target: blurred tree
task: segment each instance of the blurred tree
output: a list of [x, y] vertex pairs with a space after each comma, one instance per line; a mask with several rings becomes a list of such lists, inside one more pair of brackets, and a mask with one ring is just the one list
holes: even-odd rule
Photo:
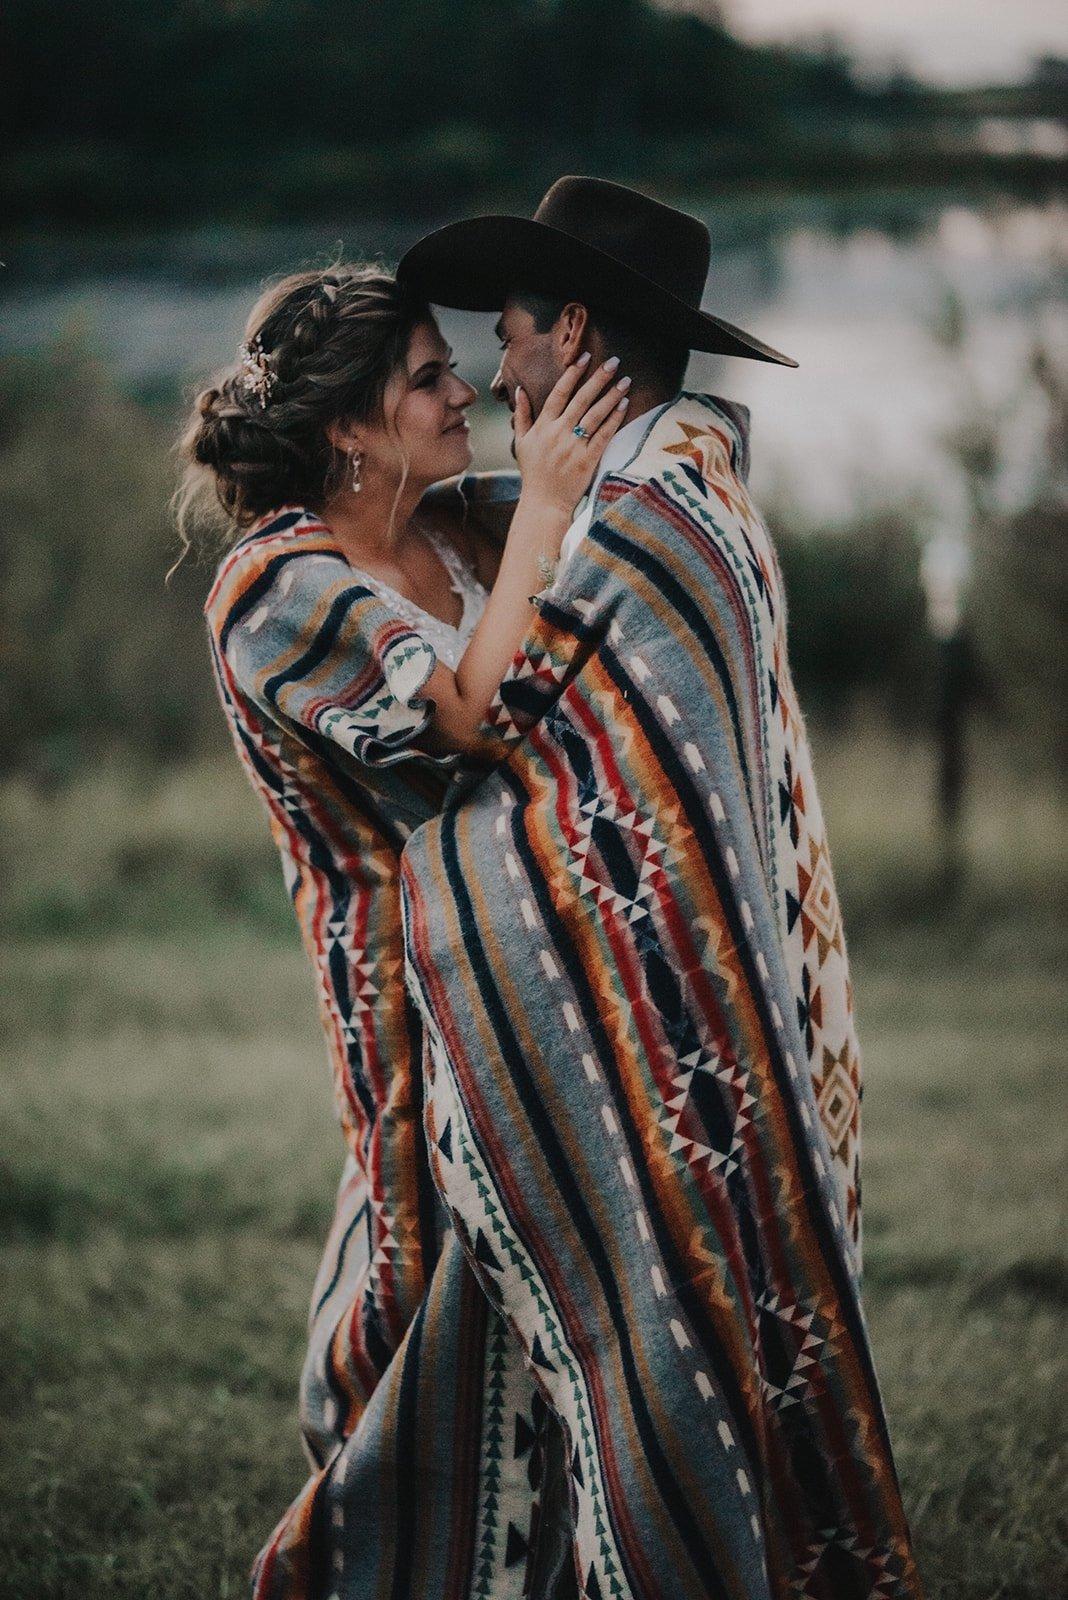
[[[173, 215], [265, 207], [286, 175], [289, 204], [300, 204], [299, 154], [314, 192], [316, 163], [329, 151], [375, 152], [381, 172], [392, 182], [394, 208], [405, 206], [412, 151], [431, 152], [438, 139], [469, 129], [475, 150], [493, 148], [492, 171], [474, 162], [485, 183], [516, 184], [580, 163], [622, 176], [678, 171], [681, 152], [715, 160], [716, 141], [742, 142], [749, 174], [774, 157], [779, 164], [807, 123], [823, 126], [875, 103], [877, 97], [857, 83], [841, 49], [806, 54], [742, 44], [717, 19], [664, 11], [648, 0], [412, 0], [402, 7], [385, 0], [163, 0], [149, 8], [132, 0], [70, 0], [62, 7], [43, 8], [34, 0], [8, 0], [0, 22], [7, 81], [0, 103], [9, 201], [24, 213], [33, 206], [69, 215]], [[473, 163], [429, 160], [441, 203], [463, 192]], [[361, 192], [337, 196], [343, 203], [380, 202], [381, 181], [365, 158]], [[349, 159], [354, 182], [362, 168]]]
[[874, 708], [903, 728], [916, 727], [931, 700], [933, 659], [924, 624], [924, 601], [919, 579], [919, 554], [914, 525], [907, 514], [876, 510], [830, 532], [789, 523], [779, 512], [769, 514], [786, 585], [791, 664], [802, 705], [823, 722], [841, 729], [853, 713]]
[[1068, 457], [1068, 380], [1041, 343], [1033, 350], [1029, 376], [1046, 400], [1047, 416], [1042, 461], [1028, 504], [1009, 513], [990, 513], [982, 520], [976, 542], [976, 571], [971, 605], [980, 660], [990, 678], [1022, 759], [1030, 766], [1053, 765], [1068, 778]]
[[120, 744], [158, 761], [185, 756], [217, 715], [207, 683], [205, 639], [191, 582], [166, 591], [162, 579], [176, 552], [166, 506], [169, 491], [166, 432], [148, 414], [116, 393], [74, 337], [43, 361], [6, 358], [0, 366], [0, 517], [5, 531], [0, 566], [0, 696], [7, 710], [4, 763], [57, 782], [110, 745]]

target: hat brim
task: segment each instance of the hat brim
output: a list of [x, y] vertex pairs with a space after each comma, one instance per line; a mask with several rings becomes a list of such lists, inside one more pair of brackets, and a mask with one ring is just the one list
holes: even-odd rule
[[607, 252], [550, 225], [525, 217], [490, 215], [450, 223], [419, 240], [403, 256], [397, 268], [398, 279], [414, 293], [433, 304], [473, 311], [500, 311], [509, 293], [524, 290], [582, 300], [648, 325], [660, 333], [685, 341], [691, 349], [743, 357], [797, 368], [799, 363], [743, 330], [693, 306]]

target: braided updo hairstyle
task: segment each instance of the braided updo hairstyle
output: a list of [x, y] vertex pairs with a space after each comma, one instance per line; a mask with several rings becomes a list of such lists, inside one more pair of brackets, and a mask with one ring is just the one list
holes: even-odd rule
[[[174, 500], [175, 519], [186, 551], [205, 523], [224, 538], [281, 505], [298, 504], [320, 510], [346, 464], [326, 436], [332, 422], [381, 423], [384, 395], [390, 376], [403, 364], [414, 327], [432, 316], [427, 305], [410, 297], [387, 271], [374, 265], [344, 264], [325, 270], [292, 274], [266, 292], [252, 309], [245, 329], [245, 356], [198, 395], [190, 421], [178, 447], [184, 470]], [[223, 509], [224, 518], [210, 516], [210, 505]]]

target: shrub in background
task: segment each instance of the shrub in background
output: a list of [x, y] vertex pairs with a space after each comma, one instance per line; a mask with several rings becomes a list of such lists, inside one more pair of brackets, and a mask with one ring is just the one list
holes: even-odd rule
[[116, 744], [166, 762], [187, 755], [219, 720], [208, 675], [197, 585], [188, 578], [167, 590], [163, 580], [176, 551], [166, 503], [172, 486], [169, 427], [122, 394], [75, 341], [43, 358], [7, 357], [0, 364], [0, 516], [4, 532], [0, 563], [0, 695], [7, 710], [3, 760], [9, 768], [36, 773], [43, 781], [59, 780]]
[[[1052, 354], [1039, 342], [1031, 357], [1030, 380], [1045, 399], [1046, 418], [1039, 463], [1028, 503], [1006, 513], [983, 490], [982, 474], [975, 467], [975, 568], [970, 607], [978, 657], [996, 695], [1003, 725], [1024, 768], [1053, 767], [1063, 778], [1068, 772], [1068, 652], [1064, 649], [1068, 630], [1068, 381]], [[990, 427], [997, 470], [997, 425]]]
[[919, 579], [919, 554], [915, 529], [905, 517], [886, 510], [871, 510], [845, 526], [822, 530], [790, 524], [781, 511], [769, 515], [786, 586], [790, 660], [803, 712], [837, 732], [860, 710], [876, 711], [902, 729], [915, 728], [927, 718], [933, 684], [933, 662]]

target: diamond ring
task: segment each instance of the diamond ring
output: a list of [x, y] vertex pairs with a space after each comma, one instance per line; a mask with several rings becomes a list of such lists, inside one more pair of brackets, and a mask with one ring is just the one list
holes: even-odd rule
[[586, 431], [581, 424], [573, 426], [573, 434], [577, 437], [584, 439], [584, 440], [588, 438]]

